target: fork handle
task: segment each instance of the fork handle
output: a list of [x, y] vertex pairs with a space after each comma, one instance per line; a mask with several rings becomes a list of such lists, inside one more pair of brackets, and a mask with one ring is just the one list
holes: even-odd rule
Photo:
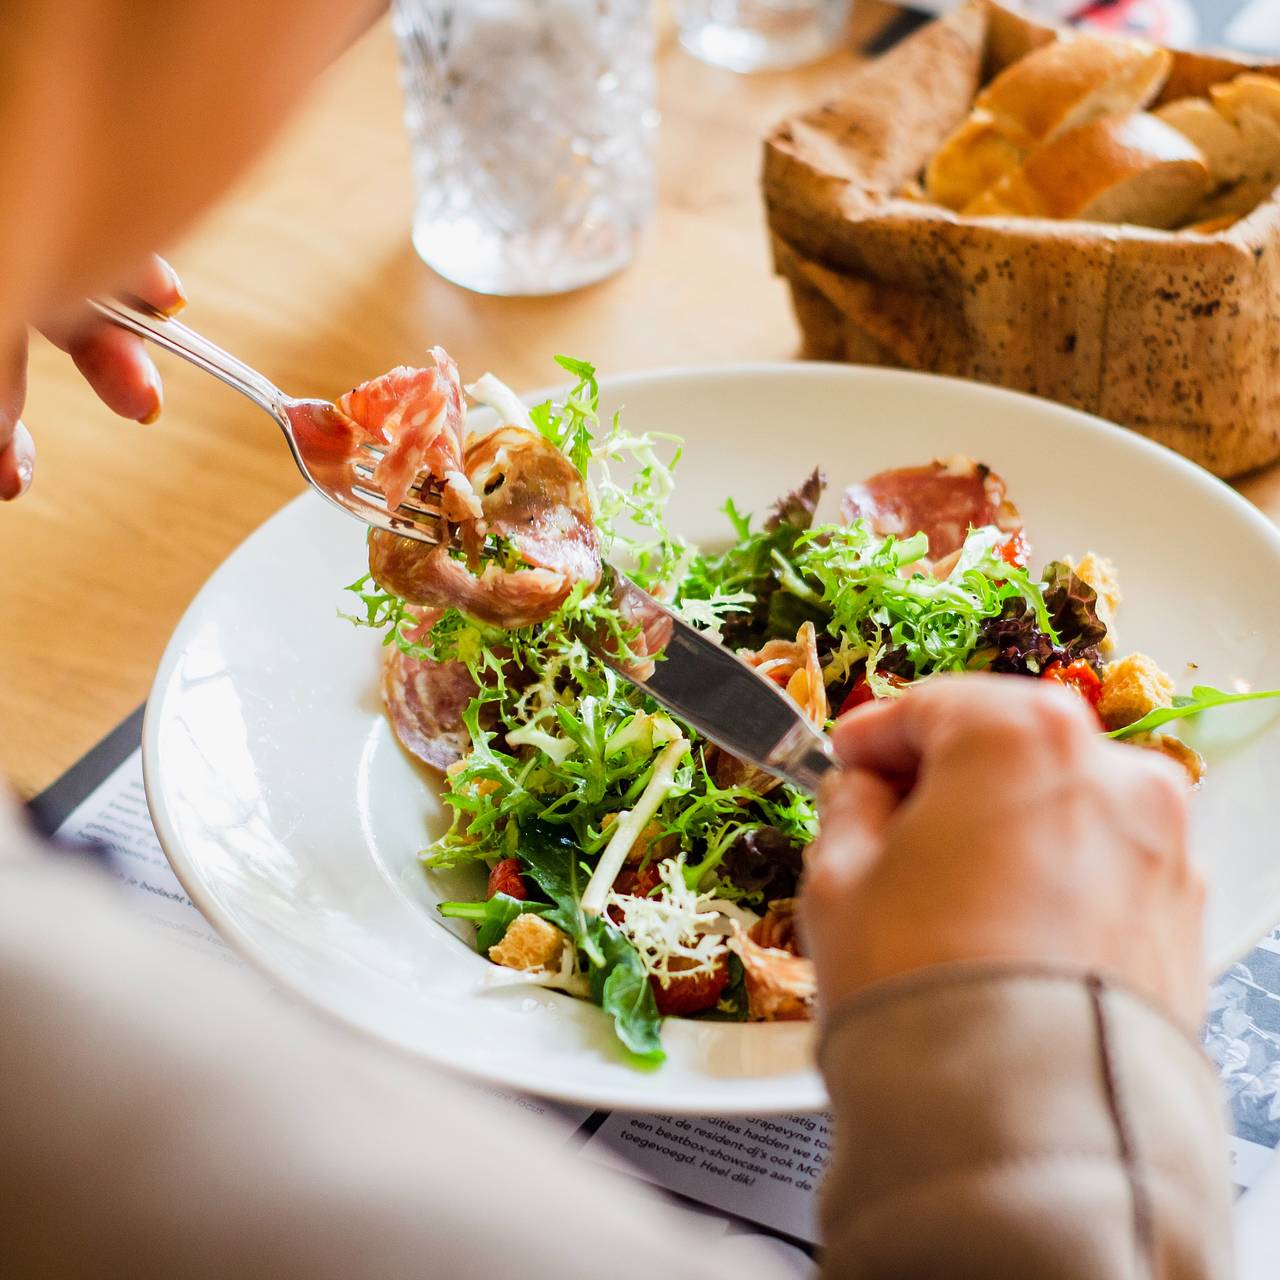
[[136, 297], [89, 298], [89, 306], [112, 323], [136, 334], [181, 357], [236, 389], [285, 424], [284, 406], [288, 399], [282, 391], [261, 374], [187, 326]]

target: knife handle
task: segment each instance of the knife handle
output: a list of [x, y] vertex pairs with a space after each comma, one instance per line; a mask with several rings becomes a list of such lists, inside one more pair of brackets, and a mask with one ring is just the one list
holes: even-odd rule
[[823, 776], [841, 766], [830, 739], [808, 720], [796, 722], [768, 756], [767, 767], [777, 773], [794, 786], [812, 795], [817, 795]]

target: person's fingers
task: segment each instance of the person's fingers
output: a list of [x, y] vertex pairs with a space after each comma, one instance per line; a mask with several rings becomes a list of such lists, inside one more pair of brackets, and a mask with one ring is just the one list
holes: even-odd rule
[[968, 757], [994, 746], [1007, 750], [1021, 745], [1065, 754], [1095, 734], [1083, 700], [1059, 686], [1024, 679], [968, 674], [934, 679], [901, 696], [862, 707], [838, 721], [831, 736], [838, 755], [847, 765], [890, 776], [911, 777], [927, 758], [955, 750]]
[[854, 768], [831, 772], [824, 782], [819, 799], [821, 825], [819, 838], [809, 847], [806, 861], [809, 873], [846, 882], [861, 875], [881, 852], [889, 823], [900, 802], [899, 792], [891, 783], [873, 773]]
[[1114, 785], [1097, 792], [1109, 806], [1109, 820], [1117, 833], [1124, 833], [1130, 846], [1178, 881], [1190, 875], [1190, 780], [1183, 767], [1156, 751], [1108, 741], [1100, 757], [1100, 767], [1106, 770]]
[[[76, 365], [102, 401], [117, 414], [146, 424], [154, 421], [161, 412], [163, 399], [160, 375], [145, 348], [143, 340], [85, 311], [72, 318], [51, 324], [43, 330], [48, 338], [71, 356]], [[185, 304], [185, 297], [176, 273], [164, 259], [151, 255], [130, 280], [127, 288], [144, 301], [171, 315]]]
[[833, 746], [841, 761], [851, 769], [868, 769], [882, 775], [890, 774], [904, 776], [915, 772], [920, 760], [920, 750], [904, 721], [903, 712], [907, 701], [925, 691], [917, 690], [908, 695], [866, 704], [842, 716], [836, 723], [831, 734]]
[[25, 492], [32, 478], [35, 457], [34, 440], [19, 418], [25, 404], [27, 357], [27, 338], [25, 330], [5, 346], [0, 363], [0, 501], [12, 500]]
[[104, 321], [94, 321], [70, 336], [65, 346], [76, 366], [105, 405], [120, 416], [143, 423], [152, 423], [159, 417], [163, 404], [162, 386], [158, 370], [145, 349], [142, 339]]
[[27, 376], [27, 335], [24, 327], [10, 342], [0, 344], [0, 449], [7, 445], [24, 408]]
[[179, 278], [173, 267], [164, 259], [154, 254], [149, 256], [127, 284], [128, 290], [168, 315], [173, 315], [186, 305], [186, 297]]

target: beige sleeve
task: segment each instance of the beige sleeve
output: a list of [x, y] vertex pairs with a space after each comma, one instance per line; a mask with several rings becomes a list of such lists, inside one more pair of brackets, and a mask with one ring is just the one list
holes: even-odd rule
[[[517, 1279], [742, 1280], [743, 1251], [712, 1224], [677, 1210], [638, 1182], [587, 1161], [562, 1133], [493, 1095], [376, 1049], [284, 1001], [255, 976], [184, 952], [123, 906], [103, 877], [70, 855], [0, 856], [0, 1274], [85, 1280], [109, 1276], [195, 1280], [350, 1280], [354, 1277], [511, 1277]], [[11, 851], [20, 842], [0, 814], [0, 849]]]
[[1230, 1195], [1220, 1094], [1200, 1047], [1145, 1001], [1090, 976], [992, 965], [943, 966], [885, 984], [834, 1011], [825, 1030], [822, 1058], [834, 1105], [837, 1141], [822, 1204], [827, 1278], [908, 1280], [1227, 1280], [1231, 1272]]

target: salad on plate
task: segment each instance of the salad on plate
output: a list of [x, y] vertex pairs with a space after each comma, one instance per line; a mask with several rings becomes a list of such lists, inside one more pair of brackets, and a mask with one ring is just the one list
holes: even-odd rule
[[682, 443], [670, 435], [629, 432], [619, 413], [602, 421], [595, 369], [584, 361], [557, 358], [576, 383], [562, 400], [529, 407], [489, 374], [464, 390], [498, 416], [495, 429], [467, 434], [464, 391], [455, 364], [437, 347], [427, 369], [397, 369], [350, 392], [338, 405], [360, 432], [385, 452], [374, 478], [394, 507], [428, 471], [447, 535], [436, 547], [375, 529], [369, 535], [369, 571], [349, 588], [360, 601], [349, 620], [383, 631], [382, 700], [402, 746], [440, 777], [452, 824], [419, 855], [426, 870], [478, 869], [475, 900], [441, 902], [440, 914], [473, 925], [475, 948], [492, 962], [490, 983], [551, 986], [599, 1004], [636, 1063], [660, 1063], [664, 1016], [758, 1022], [810, 1018], [816, 987], [794, 916], [805, 851], [819, 829], [813, 799], [705, 741], [600, 660], [601, 636], [619, 652], [644, 653], [643, 637], [600, 583], [608, 561], [782, 689], [819, 727], [873, 699], [907, 697], [915, 685], [944, 673], [986, 671], [1061, 683], [1093, 708], [1100, 731], [1176, 758], [1198, 786], [1205, 764], [1169, 727], [1212, 706], [1280, 695], [1199, 686], [1184, 695], [1150, 656], [1115, 653], [1115, 621], [1121, 598], [1115, 570], [1100, 554], [1060, 555], [1035, 572], [1026, 529], [1001, 477], [986, 464], [960, 455], [880, 473], [844, 488], [835, 521], [816, 520], [828, 479], [816, 468], [758, 517], [725, 500], [726, 545], [720, 550], [693, 547], [665, 521]]

